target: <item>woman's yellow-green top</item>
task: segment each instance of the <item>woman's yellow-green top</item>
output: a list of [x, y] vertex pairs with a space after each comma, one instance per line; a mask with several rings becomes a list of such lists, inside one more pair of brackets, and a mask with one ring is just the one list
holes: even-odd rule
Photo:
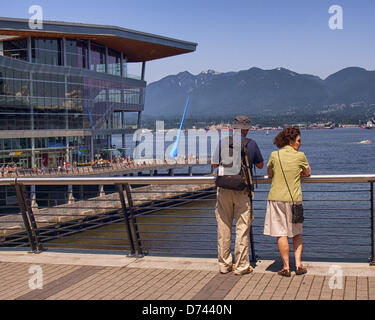
[[[306, 169], [310, 166], [304, 153], [296, 151], [294, 148], [288, 145], [279, 150], [282, 167], [293, 198], [294, 202], [302, 201], [302, 193], [300, 179], [300, 175], [301, 169]], [[278, 151], [273, 151], [270, 156], [267, 166], [268, 168], [272, 168], [274, 173], [272, 180], [271, 188], [268, 196], [268, 200], [273, 201], [279, 201], [292, 202], [292, 200], [289, 192], [281, 169], [278, 155]]]

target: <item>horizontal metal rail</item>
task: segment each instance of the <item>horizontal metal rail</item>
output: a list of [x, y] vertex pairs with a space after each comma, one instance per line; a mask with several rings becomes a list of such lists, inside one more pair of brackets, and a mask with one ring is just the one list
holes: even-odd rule
[[[17, 183], [25, 185], [105, 185], [128, 184], [134, 185], [155, 184], [208, 184], [215, 185], [215, 176], [176, 176], [168, 177], [160, 176], [155, 177], [151, 176], [140, 176], [138, 177], [35, 177], [13, 178], [0, 178], [0, 185], [13, 185]], [[370, 174], [368, 175], [313, 175], [309, 177], [300, 178], [302, 183], [358, 183], [375, 182], [375, 174]], [[271, 183], [271, 179], [266, 176], [257, 176], [253, 179], [260, 184], [267, 184]]]

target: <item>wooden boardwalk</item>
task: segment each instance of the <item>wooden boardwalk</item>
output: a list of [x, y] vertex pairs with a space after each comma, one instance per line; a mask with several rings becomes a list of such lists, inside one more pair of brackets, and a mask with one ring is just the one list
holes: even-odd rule
[[[299, 277], [293, 272], [290, 278], [281, 277], [269, 269], [273, 262], [262, 261], [254, 270], [252, 274], [237, 276], [232, 273], [224, 274], [217, 273], [216, 259], [155, 258], [149, 257], [138, 259], [119, 256], [113, 258], [109, 255], [100, 254], [93, 258], [83, 255], [71, 254], [69, 259], [65, 254], [53, 253], [43, 253], [39, 255], [0, 252], [0, 280], [2, 284], [0, 291], [0, 300], [194, 300], [221, 300], [225, 301], [238, 300], [375, 300], [375, 268], [367, 265], [343, 264], [342, 288], [330, 289], [330, 280], [332, 276], [328, 271], [329, 263], [306, 263], [310, 273]], [[37, 273], [30, 268], [36, 266], [40, 272], [39, 282], [35, 281]], [[36, 283], [42, 283], [42, 288], [32, 288]]]

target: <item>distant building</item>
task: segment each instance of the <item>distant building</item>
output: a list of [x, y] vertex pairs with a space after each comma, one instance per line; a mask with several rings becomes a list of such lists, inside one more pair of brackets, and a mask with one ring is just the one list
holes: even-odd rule
[[[144, 100], [146, 83], [144, 78], [146, 61], [187, 53], [195, 51], [197, 44], [117, 27], [60, 22], [44, 21], [42, 30], [29, 29], [28, 20], [20, 19], [0, 18], [0, 166], [12, 162], [22, 164], [25, 168], [40, 167], [55, 167], [65, 162], [86, 162], [94, 160], [96, 156], [111, 148], [111, 134], [123, 134], [123, 148], [125, 125], [128, 113], [136, 113], [138, 128], [141, 122], [141, 114], [144, 109]], [[135, 76], [128, 74], [128, 66], [134, 62], [141, 65], [139, 74]]]

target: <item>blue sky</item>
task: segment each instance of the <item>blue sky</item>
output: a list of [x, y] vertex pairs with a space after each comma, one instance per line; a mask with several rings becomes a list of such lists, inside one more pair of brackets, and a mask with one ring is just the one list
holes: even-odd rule
[[[237, 0], [230, 1], [214, 0], [190, 0], [186, 1], [176, 0], [107, 0], [103, 1], [73, 0], [19, 0], [2, 2], [0, 17], [29, 18], [28, 10], [31, 5], [39, 5], [43, 8], [44, 20], [52, 20], [112, 25], [165, 36], [198, 43], [196, 52], [175, 57], [168, 58], [146, 63], [146, 80], [150, 83], [170, 74], [176, 74], [186, 70], [196, 75], [204, 70], [213, 69], [222, 72], [245, 70], [254, 67], [270, 69], [282, 66], [299, 73], [307, 73], [317, 75], [323, 78], [346, 67], [358, 66], [375, 71], [375, 1], [369, 0]], [[328, 11], [330, 5], [340, 5], [343, 10], [343, 30], [331, 30], [327, 24], [331, 16]]]

